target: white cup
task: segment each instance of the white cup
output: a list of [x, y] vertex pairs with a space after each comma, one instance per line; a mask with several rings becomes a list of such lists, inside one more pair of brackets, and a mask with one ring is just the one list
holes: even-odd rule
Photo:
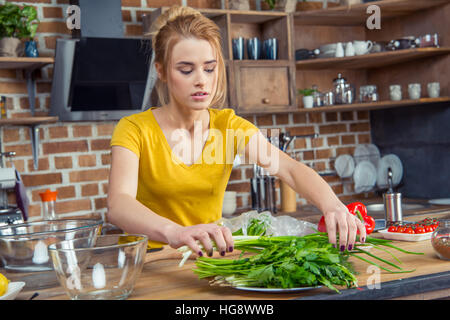
[[353, 41], [353, 47], [356, 55], [363, 55], [368, 53], [372, 49], [373, 43], [373, 42], [369, 40], [367, 41], [360, 41], [357, 40]]
[[390, 99], [393, 101], [398, 101], [402, 100], [402, 93], [401, 86], [399, 85], [392, 85], [389, 87], [390, 91]]
[[408, 85], [408, 90], [409, 98], [413, 100], [419, 99], [421, 95], [421, 87], [419, 83], [412, 83]]
[[236, 195], [237, 197], [237, 192], [233, 191], [226, 191], [224, 195], [222, 213], [223, 216], [230, 216], [235, 213], [237, 206]]
[[435, 98], [439, 97], [440, 93], [440, 83], [438, 82], [430, 82], [432, 83], [428, 83], [427, 86], [428, 96], [431, 98]]
[[335, 57], [344, 57], [344, 50], [343, 46], [341, 42], [338, 42], [336, 46]]
[[355, 54], [355, 52], [352, 42], [348, 42], [345, 47], [345, 56], [354, 56]]

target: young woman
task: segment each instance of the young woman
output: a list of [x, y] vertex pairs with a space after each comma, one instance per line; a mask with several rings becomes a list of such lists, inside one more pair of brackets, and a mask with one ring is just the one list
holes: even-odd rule
[[211, 239], [215, 241], [221, 255], [233, 251], [233, 242], [230, 230], [213, 222], [220, 220], [224, 193], [231, 173], [234, 157], [239, 153], [250, 163], [256, 163], [286, 183], [321, 210], [325, 217], [330, 242], [336, 245], [336, 232], [340, 233], [339, 244], [340, 250], [351, 249], [355, 242], [358, 228], [362, 239], [366, 236], [365, 229], [361, 222], [349, 213], [345, 205], [339, 200], [330, 187], [314, 170], [296, 161], [272, 145], [252, 123], [236, 115], [232, 109], [221, 109], [226, 97], [226, 76], [218, 26], [193, 8], [174, 6], [157, 18], [151, 30], [154, 61], [158, 76], [156, 89], [162, 106], [123, 118], [117, 124], [111, 140], [112, 160], [108, 191], [108, 219], [126, 232], [145, 234], [150, 238], [149, 246], [155, 248], [167, 244], [174, 248], [186, 245], [199, 255], [203, 255], [196, 240], [203, 244], [206, 254], [212, 255]]

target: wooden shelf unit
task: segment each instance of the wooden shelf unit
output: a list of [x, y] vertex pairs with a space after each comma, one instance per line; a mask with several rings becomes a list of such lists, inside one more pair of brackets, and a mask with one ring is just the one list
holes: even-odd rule
[[35, 58], [25, 57], [0, 57], [0, 69], [22, 69], [29, 70], [38, 69], [43, 67], [49, 64], [54, 64], [54, 58], [50, 57], [39, 57]]
[[[427, 97], [427, 83], [434, 82], [439, 82], [441, 86], [440, 96], [450, 96], [450, 82], [448, 76], [450, 72], [450, 37], [449, 31], [450, 0], [382, 0], [350, 6], [329, 8], [330, 9], [294, 13], [294, 19], [295, 25], [294, 46], [296, 50], [302, 48], [313, 49], [318, 48], [322, 45], [340, 42], [344, 44], [356, 40], [368, 40], [387, 43], [392, 40], [408, 36], [418, 37], [427, 34], [439, 34], [440, 48], [418, 48], [366, 54], [367, 55], [338, 58], [321, 58], [296, 61], [296, 88], [300, 89], [307, 88], [317, 85], [320, 92], [326, 92], [333, 89], [333, 81], [339, 73], [351, 84], [355, 87], [355, 94], [359, 98], [359, 87], [366, 85], [377, 85], [380, 101], [389, 101], [389, 86], [395, 84], [401, 85], [403, 98], [408, 98], [407, 86], [411, 83], [420, 83], [422, 90], [421, 97]], [[365, 11], [369, 5], [376, 5], [380, 7], [382, 16], [381, 29], [370, 30], [366, 26], [365, 20], [368, 16]], [[299, 104], [302, 104], [300, 96]]]
[[[200, 9], [202, 13], [214, 21], [221, 29], [222, 41], [228, 76], [228, 105], [234, 107], [239, 114], [283, 113], [294, 112], [317, 112], [356, 108], [386, 108], [399, 106], [389, 101], [389, 84], [401, 84], [403, 91], [403, 98], [407, 97], [407, 85], [413, 82], [422, 84], [422, 96], [426, 96], [426, 83], [436, 81], [441, 83], [441, 96], [449, 96], [450, 39], [447, 18], [450, 14], [450, 0], [382, 0], [348, 6], [341, 6], [318, 10], [297, 12], [293, 14], [274, 11], [248, 11], [213, 9]], [[327, 58], [295, 61], [295, 50], [302, 48], [314, 49], [324, 44], [357, 40], [388, 41], [411, 35], [418, 36], [433, 33], [439, 33], [441, 48], [419, 48], [367, 54], [362, 56], [338, 58]], [[360, 86], [371, 84], [377, 86], [381, 101], [371, 106], [355, 104], [301, 111], [301, 97], [297, 96], [297, 89], [309, 88], [313, 85], [317, 85], [322, 93], [333, 89], [333, 81], [340, 72], [355, 88], [358, 97]], [[275, 37], [279, 39], [280, 56], [278, 61], [256, 60], [233, 60], [232, 39], [240, 36], [247, 38], [256, 36], [260, 38]], [[371, 5], [380, 6], [382, 21], [381, 30], [370, 30], [366, 28], [367, 8]], [[143, 17], [144, 37], [151, 24], [167, 7], [162, 7]], [[404, 100], [398, 105], [405, 106], [414, 105], [417, 101]], [[267, 74], [274, 75], [270, 78]]]
[[445, 4], [450, 2], [449, 0], [385, 0], [381, 1], [376, 1], [351, 5], [334, 7], [326, 9], [298, 12], [294, 13], [295, 24], [302, 25], [320, 25], [343, 26], [359, 26], [365, 23], [368, 16], [367, 12], [367, 8], [372, 5], [377, 5], [380, 9], [382, 22], [394, 18], [399, 18], [421, 11]]
[[419, 48], [373, 53], [357, 56], [337, 58], [320, 58], [296, 61], [296, 69], [307, 70], [334, 69], [365, 69], [385, 67], [396, 64], [404, 63], [420, 59], [450, 54], [450, 47], [438, 48], [433, 48]]
[[[34, 58], [28, 57], [0, 57], [0, 69], [20, 69], [24, 70], [26, 80], [27, 84], [28, 96], [32, 117], [15, 118], [7, 119], [0, 119], [0, 126], [9, 126], [13, 125], [20, 126], [28, 126], [30, 130], [31, 141], [34, 165], [34, 169], [37, 170], [38, 166], [39, 133], [39, 125], [46, 123], [54, 123], [58, 121], [58, 117], [34, 117], [35, 109], [35, 99], [36, 83], [34, 74], [36, 70], [54, 63], [54, 57], [38, 57]], [[0, 143], [1, 141], [1, 132], [0, 134]]]
[[0, 126], [33, 126], [42, 124], [55, 123], [58, 121], [58, 117], [18, 117], [20, 118], [0, 119]]
[[282, 113], [304, 113], [302, 114], [311, 113], [334, 112], [359, 111], [366, 111], [375, 110], [404, 107], [419, 106], [431, 104], [436, 104], [446, 102], [450, 102], [450, 97], [440, 97], [436, 98], [423, 98], [416, 100], [387, 101], [383, 101], [367, 103], [357, 103], [341, 105], [326, 106], [322, 107], [306, 108], [300, 108], [300, 107], [295, 110], [279, 110], [278, 112], [271, 109], [261, 109], [256, 111], [250, 112], [242, 111], [237, 113], [240, 115], [251, 115], [256, 114], [261, 115], [265, 114]]

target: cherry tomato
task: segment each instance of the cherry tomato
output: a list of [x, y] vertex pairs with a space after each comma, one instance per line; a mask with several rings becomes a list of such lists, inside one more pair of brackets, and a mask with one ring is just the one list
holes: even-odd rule
[[400, 226], [398, 227], [396, 232], [403, 233], [404, 233], [404, 232], [406, 229], [406, 227], [402, 226]]
[[425, 233], [425, 229], [422, 227], [417, 227], [416, 229], [415, 227], [414, 233], [417, 234]]
[[410, 227], [407, 227], [403, 233], [412, 234], [414, 234], [414, 230]]
[[429, 232], [433, 232], [434, 230], [435, 229], [431, 226], [428, 225], [424, 227], [426, 233], [427, 232], [428, 233]]
[[397, 228], [398, 229], [396, 226], [392, 226], [388, 228], [388, 232], [397, 232]]

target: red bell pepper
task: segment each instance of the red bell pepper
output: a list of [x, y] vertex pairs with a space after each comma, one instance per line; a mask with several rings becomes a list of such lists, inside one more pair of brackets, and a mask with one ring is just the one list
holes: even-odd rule
[[[360, 202], [355, 202], [347, 205], [347, 208], [351, 214], [355, 215], [364, 223], [366, 230], [366, 234], [368, 234], [372, 233], [375, 227], [375, 221], [373, 217], [367, 215], [367, 210], [365, 206]], [[319, 222], [318, 227], [318, 231], [322, 232], [326, 232], [326, 227], [325, 220], [324, 216], [322, 216]], [[357, 234], [359, 234], [359, 230], [358, 229]]]

